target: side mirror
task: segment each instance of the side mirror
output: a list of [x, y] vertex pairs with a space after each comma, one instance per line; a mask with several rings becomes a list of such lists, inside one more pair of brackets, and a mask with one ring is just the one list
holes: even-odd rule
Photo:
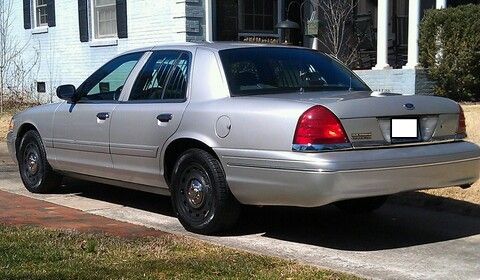
[[71, 85], [61, 85], [56, 89], [57, 97], [68, 102], [75, 102], [76, 93], [76, 89], [75, 86]]

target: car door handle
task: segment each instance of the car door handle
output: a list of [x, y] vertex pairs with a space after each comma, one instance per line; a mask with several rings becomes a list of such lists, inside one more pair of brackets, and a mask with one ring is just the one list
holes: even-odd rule
[[173, 115], [168, 113], [166, 114], [161, 114], [157, 116], [157, 120], [161, 122], [169, 122], [173, 117]]
[[109, 118], [109, 113], [107, 112], [101, 112], [96, 115], [99, 120], [107, 120], [105, 119]]

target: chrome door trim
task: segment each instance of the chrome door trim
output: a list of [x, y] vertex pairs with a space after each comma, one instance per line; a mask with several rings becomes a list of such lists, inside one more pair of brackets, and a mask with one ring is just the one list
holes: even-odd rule
[[111, 154], [121, 155], [136, 156], [141, 157], [156, 158], [159, 148], [159, 146], [136, 145], [134, 144], [126, 144], [110, 143], [110, 150]]
[[65, 139], [55, 139], [54, 149], [58, 149], [75, 150], [75, 151], [90, 152], [103, 153], [108, 154], [109, 152], [109, 147], [108, 143], [89, 141], [84, 141]]

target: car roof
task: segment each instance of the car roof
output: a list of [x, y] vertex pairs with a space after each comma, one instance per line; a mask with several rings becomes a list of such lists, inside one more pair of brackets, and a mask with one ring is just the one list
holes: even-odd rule
[[196, 47], [200, 47], [204, 48], [209, 49], [216, 52], [223, 50], [230, 49], [245, 48], [260, 47], [258, 48], [265, 47], [288, 48], [305, 49], [304, 47], [295, 46], [279, 44], [263, 44], [257, 43], [235, 42], [203, 42], [193, 43], [186, 42], [182, 43], [161, 44], [153, 46], [136, 49], [131, 50], [125, 53], [130, 53], [142, 51], [158, 50], [168, 48], [177, 48]]

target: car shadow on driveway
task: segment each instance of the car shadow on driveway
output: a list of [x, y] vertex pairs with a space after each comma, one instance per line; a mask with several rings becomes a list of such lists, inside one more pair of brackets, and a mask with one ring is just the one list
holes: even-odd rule
[[480, 220], [476, 218], [443, 212], [433, 211], [415, 207], [387, 203], [379, 210], [370, 214], [355, 215], [343, 213], [331, 205], [313, 209], [289, 208], [266, 208], [256, 213], [246, 213], [247, 220], [241, 225], [240, 230], [257, 226], [259, 231], [265, 232], [264, 236], [277, 239], [335, 249], [351, 251], [370, 251], [401, 248], [450, 240], [471, 236], [480, 233]]
[[127, 189], [93, 182], [74, 179], [69, 178], [65, 178], [62, 187], [57, 189], [55, 193], [58, 194], [75, 194], [79, 196], [111, 203], [138, 209], [154, 213], [175, 217], [171, 205], [170, 197], [160, 195]]
[[[260, 234], [265, 237], [334, 249], [352, 251], [372, 251], [407, 247], [451, 240], [480, 234], [480, 219], [475, 216], [460, 215], [455, 211], [449, 211], [448, 207], [470, 209], [468, 213], [479, 213], [480, 209], [479, 205], [447, 198], [440, 198], [422, 193], [408, 193], [407, 198], [424, 199], [426, 207], [404, 205], [403, 195], [393, 196], [386, 205], [374, 213], [362, 215], [355, 215], [343, 213], [331, 205], [315, 208], [277, 207], [260, 207], [244, 206], [238, 226], [233, 231], [223, 234], [227, 236], [238, 236], [250, 234]], [[117, 204], [169, 216], [174, 216], [168, 197], [88, 182], [68, 179], [58, 193], [75, 193], [80, 196]], [[447, 206], [441, 210], [428, 208], [429, 204], [438, 205], [439, 203]], [[429, 199], [435, 203], [428, 203]]]

